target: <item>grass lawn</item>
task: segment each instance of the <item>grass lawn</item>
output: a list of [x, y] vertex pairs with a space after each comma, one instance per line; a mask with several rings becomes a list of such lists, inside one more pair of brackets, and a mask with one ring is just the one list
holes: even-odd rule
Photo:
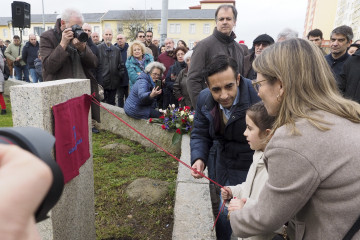
[[[173, 211], [176, 179], [177, 175], [177, 161], [163, 153], [150, 148], [146, 148], [137, 143], [120, 137], [109, 132], [102, 131], [100, 134], [93, 134], [94, 167], [96, 220], [96, 227], [97, 239], [171, 239], [173, 224]], [[146, 177], [166, 181], [170, 183], [169, 192], [162, 202], [151, 205], [147, 205], [137, 201], [130, 201], [125, 194], [125, 188], [134, 180], [141, 177]], [[101, 147], [111, 143], [121, 143], [130, 146], [134, 152], [125, 153], [102, 149]]]
[[13, 126], [12, 117], [10, 101], [9, 97], [4, 96], [5, 102], [6, 104], [6, 108], [7, 114], [3, 115], [0, 115], [0, 127], [11, 127]]

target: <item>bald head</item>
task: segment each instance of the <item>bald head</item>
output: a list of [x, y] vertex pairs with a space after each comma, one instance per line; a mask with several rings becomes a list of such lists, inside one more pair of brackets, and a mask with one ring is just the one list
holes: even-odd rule
[[118, 34], [117, 37], [117, 44], [121, 47], [123, 48], [125, 45], [127, 39], [126, 38], [123, 34]]
[[88, 35], [88, 37], [91, 37], [92, 29], [91, 25], [87, 23], [84, 23], [82, 27], [85, 33], [86, 32]]
[[91, 35], [92, 40], [96, 45], [100, 43], [100, 38], [98, 33], [97, 32], [93, 32]]
[[111, 28], [107, 28], [104, 30], [103, 37], [104, 41], [106, 44], [106, 45], [110, 46], [112, 44], [113, 32]]
[[36, 46], [37, 42], [36, 35], [34, 34], [29, 34], [29, 42], [34, 46]]

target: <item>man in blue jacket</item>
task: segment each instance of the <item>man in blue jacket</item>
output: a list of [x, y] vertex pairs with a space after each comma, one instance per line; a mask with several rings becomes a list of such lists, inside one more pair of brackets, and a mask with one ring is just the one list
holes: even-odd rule
[[37, 83], [39, 79], [36, 73], [35, 65], [34, 62], [35, 60], [38, 56], [39, 47], [39, 43], [37, 40], [35, 35], [33, 34], [29, 34], [29, 40], [25, 45], [22, 51], [22, 59], [27, 63], [30, 75], [33, 83]]
[[[215, 181], [223, 186], [228, 185], [236, 185], [242, 183], [246, 178], [248, 170], [252, 162], [252, 157], [253, 153], [248, 144], [246, 138], [243, 134], [246, 128], [245, 115], [248, 108], [253, 104], [260, 100], [256, 92], [252, 86], [251, 81], [240, 76], [237, 62], [232, 58], [226, 55], [215, 55], [210, 61], [203, 73], [208, 87], [200, 92], [197, 102], [196, 111], [194, 121], [194, 127], [191, 134], [191, 167], [202, 173], [207, 165], [210, 173], [215, 167]], [[216, 229], [218, 239], [230, 239], [231, 233], [231, 228], [229, 223], [226, 219], [227, 211], [219, 218]], [[215, 156], [209, 158], [210, 147], [215, 146]], [[192, 171], [191, 175], [195, 178], [202, 178], [197, 172]]]

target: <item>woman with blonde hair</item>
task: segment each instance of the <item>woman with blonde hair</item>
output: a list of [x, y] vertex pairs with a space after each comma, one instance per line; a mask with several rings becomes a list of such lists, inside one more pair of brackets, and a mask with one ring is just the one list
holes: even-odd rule
[[126, 66], [129, 78], [129, 86], [130, 90], [137, 80], [140, 75], [144, 71], [146, 67], [149, 63], [154, 61], [153, 56], [149, 54], [145, 53], [146, 52], [145, 45], [139, 41], [134, 41], [130, 46], [128, 49], [128, 57], [126, 62]]
[[[320, 50], [310, 42], [300, 39], [291, 39], [271, 46], [265, 49], [260, 56], [255, 59], [253, 67], [257, 73], [257, 80], [252, 83], [262, 99], [269, 115], [277, 116], [271, 134], [271, 138], [264, 152], [264, 161], [267, 166], [269, 178], [262, 191], [257, 202], [246, 203], [246, 199], [232, 199], [229, 206], [231, 226], [234, 234], [239, 237], [247, 237], [275, 231], [288, 221], [287, 234], [292, 239], [342, 239], [360, 216], [360, 158], [360, 105], [353, 101], [343, 98], [339, 92], [333, 75]], [[360, 239], [360, 233], [356, 233], [354, 239]]]

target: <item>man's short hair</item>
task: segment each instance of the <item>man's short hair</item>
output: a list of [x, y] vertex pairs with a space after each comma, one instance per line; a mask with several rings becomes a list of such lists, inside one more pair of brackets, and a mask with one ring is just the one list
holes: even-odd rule
[[352, 40], [353, 38], [353, 33], [352, 28], [346, 25], [342, 25], [342, 26], [337, 27], [331, 32], [330, 37], [331, 38], [333, 34], [341, 34], [345, 36], [346, 37], [348, 42]]
[[146, 33], [152, 33], [152, 34], [154, 33], [150, 30], [147, 30]]
[[233, 13], [234, 19], [236, 22], [237, 18], [237, 11], [234, 5], [230, 5], [225, 4], [221, 5], [217, 8], [217, 9], [215, 13], [215, 21], [217, 21], [217, 17], [219, 10], [223, 8], [226, 9], [231, 8]]
[[323, 39], [323, 34], [321, 30], [319, 29], [313, 29], [315, 30], [311, 30], [307, 35], [307, 39], [309, 39], [310, 36], [315, 37], [321, 37], [319, 38]]
[[19, 39], [20, 41], [20, 37], [17, 35], [15, 35], [14, 34], [13, 39]]
[[69, 21], [71, 17], [77, 17], [81, 18], [82, 22], [84, 22], [84, 20], [83, 16], [79, 10], [70, 8], [68, 8], [64, 10], [61, 15], [61, 20], [62, 20], [66, 22], [68, 22]]
[[145, 35], [145, 32], [141, 30], [136, 33], [136, 38], [138, 38], [138, 34], [140, 33], [144, 33]]
[[220, 54], [212, 57], [207, 65], [203, 71], [203, 75], [205, 78], [206, 83], [209, 84], [208, 79], [208, 77], [220, 72], [226, 71], [229, 67], [233, 70], [235, 79], [237, 78], [239, 72], [238, 69], [238, 65], [235, 59], [232, 58], [227, 55]]
[[282, 38], [284, 39], [282, 40], [287, 40], [293, 38], [297, 38], [298, 36], [298, 32], [295, 31], [289, 28], [286, 28], [284, 29], [278, 34], [277, 39], [278, 40]]

